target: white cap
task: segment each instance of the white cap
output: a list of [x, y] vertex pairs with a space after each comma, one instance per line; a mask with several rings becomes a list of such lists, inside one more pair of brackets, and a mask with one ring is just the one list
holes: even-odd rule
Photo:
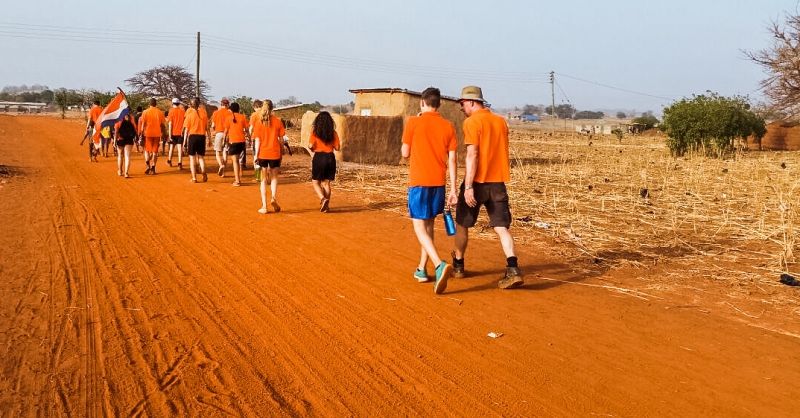
[[172, 104], [179, 104], [181, 103], [180, 99], [176, 98], [173, 98], [172, 100]]

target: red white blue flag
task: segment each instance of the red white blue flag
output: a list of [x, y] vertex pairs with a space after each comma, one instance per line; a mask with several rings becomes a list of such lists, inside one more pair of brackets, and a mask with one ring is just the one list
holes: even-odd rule
[[103, 110], [96, 121], [96, 128], [98, 131], [105, 127], [110, 127], [124, 118], [130, 111], [124, 92], [118, 88], [119, 91], [116, 95]]

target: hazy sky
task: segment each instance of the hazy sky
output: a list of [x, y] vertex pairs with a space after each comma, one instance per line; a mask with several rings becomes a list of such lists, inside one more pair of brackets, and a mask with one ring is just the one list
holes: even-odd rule
[[784, 12], [797, 10], [797, 0], [735, 0], [605, 1], [577, 0], [566, 2], [500, 1], [312, 1], [141, 1], [32, 0], [2, 2], [0, 20], [0, 85], [38, 84], [71, 88], [113, 89], [134, 73], [158, 65], [175, 64], [194, 69], [196, 31], [202, 32], [201, 77], [209, 83], [212, 97], [239, 95], [278, 99], [293, 95], [305, 102], [342, 103], [353, 100], [348, 88], [397, 87], [420, 91], [430, 85], [439, 87], [444, 94], [457, 96], [464, 84], [482, 85], [486, 98], [496, 107], [550, 102], [549, 70], [556, 71], [556, 104], [569, 102], [581, 110], [616, 108], [657, 111], [677, 98], [710, 90], [726, 95], [739, 94], [760, 98], [757, 83], [765, 76], [760, 68], [746, 59], [742, 50], [757, 50], [771, 45], [767, 28], [772, 20], [781, 20]]

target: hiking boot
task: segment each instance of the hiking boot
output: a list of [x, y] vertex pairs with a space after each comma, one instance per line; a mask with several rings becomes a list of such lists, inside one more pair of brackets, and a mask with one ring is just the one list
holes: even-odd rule
[[452, 266], [443, 261], [442, 261], [436, 269], [436, 278], [434, 286], [434, 292], [437, 294], [442, 294], [445, 290], [447, 286], [447, 281], [452, 273]]
[[463, 278], [465, 274], [464, 260], [457, 260], [455, 256], [455, 252], [451, 252], [453, 262], [452, 264], [453, 270], [452, 274], [454, 278]]
[[426, 271], [423, 269], [416, 269], [414, 273], [414, 278], [420, 283], [424, 283], [430, 281], [429, 277], [427, 275]]
[[498, 287], [502, 289], [510, 289], [517, 288], [523, 285], [524, 283], [521, 272], [518, 267], [507, 267], [504, 277], [498, 282]]

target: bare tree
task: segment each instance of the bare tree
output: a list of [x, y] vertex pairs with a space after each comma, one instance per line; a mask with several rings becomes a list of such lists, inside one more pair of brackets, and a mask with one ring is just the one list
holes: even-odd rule
[[756, 52], [745, 51], [746, 56], [763, 67], [768, 76], [760, 84], [765, 95], [769, 100], [772, 111], [794, 116], [800, 115], [800, 16], [796, 14], [786, 14], [785, 23], [773, 22], [769, 30], [774, 42], [771, 47]]
[[[172, 65], [165, 65], [156, 67], [136, 73], [134, 76], [125, 81], [132, 88], [133, 92], [145, 95], [145, 96], [167, 98], [171, 97], [188, 98], [195, 96], [195, 76], [183, 67]], [[200, 96], [205, 101], [208, 88], [206, 81], [200, 80]]]
[[289, 97], [282, 99], [277, 102], [277, 106], [281, 107], [294, 105], [296, 104], [300, 104], [301, 102], [294, 96], [289, 96]]

